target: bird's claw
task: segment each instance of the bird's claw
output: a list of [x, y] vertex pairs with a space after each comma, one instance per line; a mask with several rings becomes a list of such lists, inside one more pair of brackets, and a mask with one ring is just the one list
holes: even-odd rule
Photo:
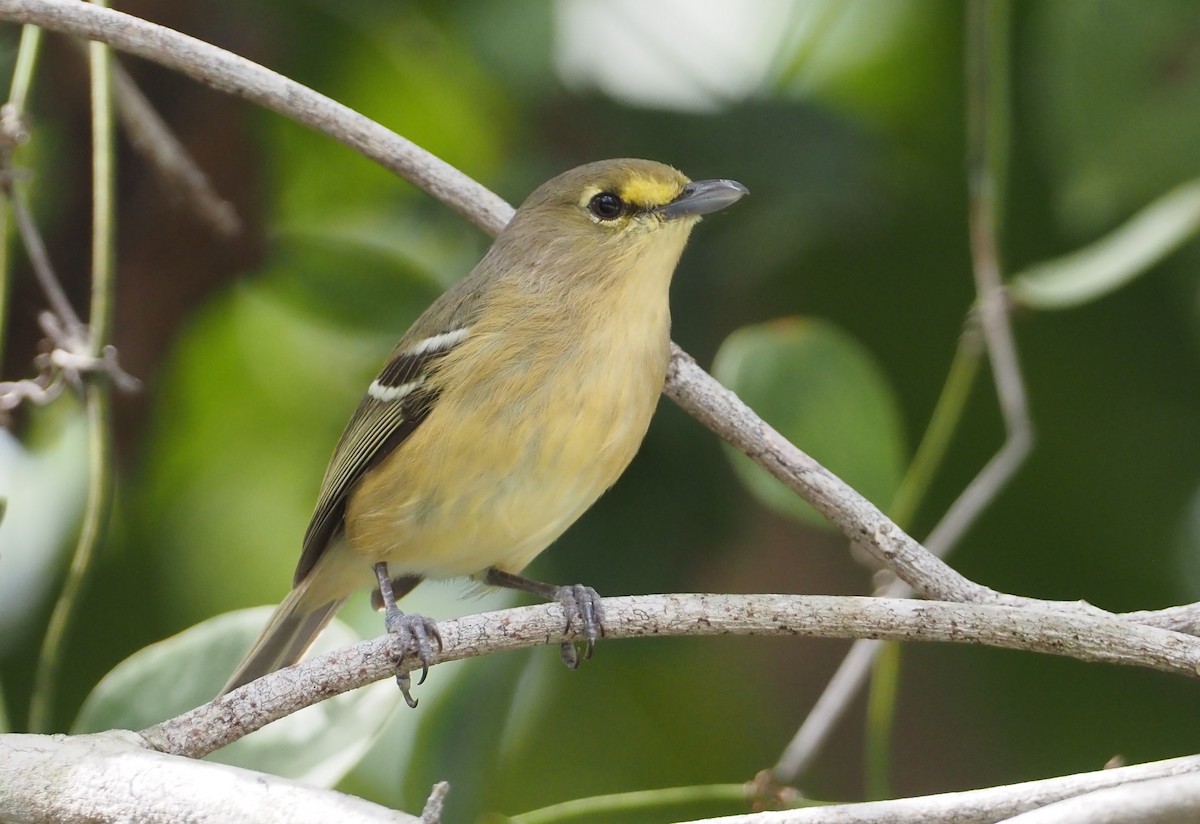
[[[584, 659], [591, 659], [596, 642], [603, 636], [603, 625], [604, 613], [602, 601], [597, 592], [590, 587], [578, 585], [562, 586], [554, 592], [554, 598], [563, 608], [566, 618], [566, 630], [570, 631], [575, 623], [579, 623], [579, 633], [585, 642]], [[579, 663], [578, 652], [574, 641], [564, 641], [560, 646], [560, 656], [566, 666], [571, 669], [576, 669]]]
[[[385, 613], [385, 626], [388, 633], [393, 637], [395, 662], [398, 667], [410, 654], [414, 654], [421, 665], [421, 675], [418, 681], [418, 686], [425, 681], [433, 654], [433, 642], [436, 642], [438, 652], [443, 651], [443, 643], [435, 621], [419, 615], [403, 613], [398, 608]], [[411, 696], [411, 679], [408, 672], [400, 672], [396, 677], [398, 686], [406, 702], [412, 708], [416, 708], [418, 701]]]

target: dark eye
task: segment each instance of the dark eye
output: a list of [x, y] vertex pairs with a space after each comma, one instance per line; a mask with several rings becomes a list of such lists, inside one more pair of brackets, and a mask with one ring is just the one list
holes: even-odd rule
[[616, 219], [623, 213], [625, 205], [619, 196], [610, 192], [601, 192], [593, 197], [588, 203], [588, 207], [592, 214], [601, 220], [607, 221]]

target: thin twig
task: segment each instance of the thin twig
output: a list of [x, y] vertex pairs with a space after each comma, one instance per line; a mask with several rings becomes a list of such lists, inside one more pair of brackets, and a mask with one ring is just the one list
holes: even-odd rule
[[147, 160], [162, 179], [168, 190], [175, 194], [219, 236], [232, 237], [241, 230], [241, 222], [232, 204], [217, 193], [208, 178], [187, 149], [174, 135], [124, 68], [114, 60], [113, 74], [116, 110], [125, 133], [133, 147]]
[[[52, 612], [39, 658], [29, 713], [29, 729], [48, 732], [54, 726], [53, 710], [59, 672], [63, 658], [64, 643], [74, 610], [78, 607], [91, 565], [111, 515], [113, 472], [112, 464], [111, 387], [107, 381], [89, 381], [84, 402], [88, 428], [88, 493], [81, 530], [64, 584]], [[103, 358], [112, 321], [112, 300], [115, 289], [115, 187], [110, 57], [108, 46], [94, 42], [90, 47], [93, 158], [92, 295], [89, 321], [91, 357]]]
[[124, 391], [136, 391], [141, 382], [124, 371], [119, 364], [115, 347], [108, 345], [103, 346], [99, 355], [93, 355], [91, 337], [81, 338], [66, 329], [60, 319], [53, 312], [45, 311], [40, 314], [38, 319], [44, 333], [46, 350], [35, 357], [34, 362], [39, 371], [37, 378], [0, 383], [0, 414], [12, 409], [26, 401], [38, 405], [45, 405], [57, 398], [67, 385], [83, 392], [85, 385], [84, 377], [88, 374], [104, 375], [118, 388]]
[[[116, 226], [115, 197], [115, 162], [113, 108], [112, 56], [109, 47], [99, 43], [90, 43], [89, 47], [91, 86], [93, 153], [92, 287], [89, 324], [92, 334], [93, 355], [99, 355], [111, 337], [115, 288], [115, 248]], [[92, 0], [93, 4], [103, 6], [102, 0]]]
[[[887, 510], [889, 514], [897, 523], [907, 527], [911, 524], [927, 492], [943, 463], [958, 425], [962, 420], [965, 408], [977, 376], [983, 353], [983, 340], [976, 313], [971, 312], [963, 327], [947, 375], [924, 432], [903, 479]], [[950, 547], [944, 545], [942, 553], [930, 548], [927, 541], [925, 546], [943, 558]]]
[[19, 114], [23, 115], [26, 110], [26, 103], [31, 86], [37, 59], [40, 54], [41, 28], [34, 25], [23, 26], [16, 62], [13, 71], [13, 77], [8, 101]]
[[[0, 107], [0, 189], [4, 194], [3, 213], [0, 217], [0, 236], [6, 236], [8, 215], [12, 215], [36, 278], [53, 310], [38, 317], [51, 349], [34, 359], [39, 371], [37, 378], [0, 383], [0, 416], [27, 401], [42, 406], [57, 398], [67, 384], [82, 390], [85, 373], [104, 373], [120, 388], [132, 391], [139, 383], [119, 367], [115, 349], [96, 338], [92, 330], [83, 324], [70, 302], [53, 267], [47, 248], [19, 185], [19, 174], [14, 165], [14, 150], [29, 139], [24, 112], [40, 42], [40, 28], [28, 24], [23, 30], [9, 101]], [[4, 245], [4, 259], [0, 263], [0, 334], [4, 327], [9, 259]]]
[[507, 817], [504, 824], [556, 824], [577, 819], [595, 821], [601, 821], [625, 817], [632, 813], [642, 819], [659, 809], [689, 807], [704, 805], [710, 808], [726, 806], [744, 808], [760, 800], [755, 794], [756, 787], [752, 781], [734, 784], [701, 784], [628, 791], [569, 799]]
[[[38, 55], [40, 51], [41, 28], [28, 25], [23, 27], [15, 63], [8, 101], [0, 109], [0, 175], [11, 175], [14, 165], [14, 156], [17, 148], [27, 140], [28, 136], [25, 120], [25, 105]], [[9, 238], [9, 223], [10, 211], [8, 198], [0, 198], [0, 360], [2, 360], [6, 336], [11, 265]], [[0, 410], [0, 423], [4, 422], [1, 408]]]
[[449, 782], [442, 781], [434, 784], [423, 808], [420, 818], [420, 824], [440, 824], [445, 802], [450, 790]]
[[[869, 675], [881, 641], [859, 639], [854, 642], [796, 733], [770, 771], [771, 779], [780, 786], [793, 784], [807, 768]], [[1200, 637], [1200, 602], [1157, 610], [1145, 610], [1114, 614], [1123, 620]], [[885, 598], [911, 598], [915, 592], [902, 581], [895, 581], [878, 595]]]
[[[1001, 817], [1012, 816], [1066, 799], [1121, 786], [1138, 787], [1139, 783], [1176, 777], [1191, 783], [1200, 775], [1200, 755], [981, 789], [891, 800], [694, 820], [687, 824], [845, 824], [995, 824]], [[1127, 819], [1093, 818], [1079, 819], [1090, 823], [1120, 821], [1124, 824]], [[1197, 820], [1194, 816], [1183, 820], [1189, 822]], [[1159, 824], [1159, 819], [1148, 819]]]
[[1003, 92], [1007, 83], [1007, 45], [1008, 3], [995, 0], [972, 0], [968, 7], [968, 151], [969, 227], [978, 312], [1006, 432], [1005, 443], [974, 479], [968, 484], [924, 543], [937, 554], [954, 545], [1015, 474], [1032, 450], [1034, 435], [1003, 283], [998, 240], [998, 224], [1001, 205], [999, 194], [1007, 161], [1008, 100]]
[[[924, 541], [925, 548], [939, 558], [947, 555], [1023, 464], [1033, 447], [1033, 429], [1010, 321], [1008, 301], [1003, 288], [998, 236], [1001, 188], [1007, 163], [1007, 4], [996, 0], [973, 0], [969, 6], [967, 34], [969, 229], [977, 302], [973, 318], [968, 319], [968, 335], [977, 319], [990, 362], [1006, 434], [1004, 443], [954, 501]], [[881, 646], [858, 640], [771, 771], [777, 781], [789, 785], [807, 767], [871, 671], [871, 664]], [[965, 356], [969, 370], [978, 357], [971, 337], [964, 333], [956, 360]], [[890, 597], [910, 597], [914, 591], [904, 580], [888, 586], [884, 593]], [[912, 506], [905, 500], [906, 513]]]
[[13, 166], [13, 156], [17, 147], [28, 140], [28, 131], [25, 121], [25, 107], [41, 42], [40, 28], [26, 25], [23, 31], [9, 99], [0, 111], [0, 190], [5, 194], [36, 279], [43, 290], [52, 309], [56, 312], [71, 334], [80, 338], [84, 337], [83, 325], [66, 295], [54, 271], [44, 242], [17, 186], [18, 172]]
[[12, 172], [2, 172], [10, 177], [8, 182], [0, 182], [6, 192], [19, 235], [27, 254], [36, 279], [41, 287], [52, 310], [63, 322], [69, 334], [82, 340], [87, 337], [87, 330], [69, 301], [52, 266], [46, 246], [21, 194], [12, 184], [11, 178]]
[[[893, 516], [901, 523], [910, 520], [947, 446], [957, 419], [961, 412], [982, 355], [982, 338], [977, 322], [972, 322], [964, 329], [948, 377], [908, 474], [890, 509]], [[858, 694], [870, 673], [881, 643], [861, 639], [854, 642], [776, 763], [770, 770], [771, 778], [780, 785], [792, 785], [808, 767]], [[875, 594], [885, 597], [908, 598], [915, 593], [906, 583], [889, 576], [891, 580]]]

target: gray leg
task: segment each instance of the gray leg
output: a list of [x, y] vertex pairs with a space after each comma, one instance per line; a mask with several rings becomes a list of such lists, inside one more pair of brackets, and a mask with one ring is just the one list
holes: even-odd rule
[[[570, 630], [573, 623], [579, 622], [581, 633], [585, 641], [585, 658], [590, 659], [596, 643], [603, 635], [603, 607], [601, 598], [593, 588], [582, 585], [558, 586], [544, 583], [489, 567], [482, 578], [485, 584], [524, 591], [558, 603], [563, 607], [567, 622], [566, 628]], [[566, 640], [560, 647], [560, 654], [564, 663], [571, 669], [577, 668], [579, 661], [575, 644]]]
[[[374, 565], [379, 587], [379, 593], [385, 613], [385, 628], [394, 637], [397, 650], [397, 663], [401, 663], [410, 650], [414, 650], [422, 666], [422, 672], [418, 685], [424, 682], [433, 653], [431, 640], [436, 641], [439, 653], [442, 648], [442, 640], [435, 621], [421, 616], [402, 612], [396, 604], [396, 593], [385, 562]], [[412, 697], [410, 692], [411, 682], [409, 673], [397, 674], [397, 683], [407, 704], [414, 709], [418, 701]], [[414, 576], [403, 576], [395, 580], [404, 587], [400, 594], [407, 594], [421, 579]]]

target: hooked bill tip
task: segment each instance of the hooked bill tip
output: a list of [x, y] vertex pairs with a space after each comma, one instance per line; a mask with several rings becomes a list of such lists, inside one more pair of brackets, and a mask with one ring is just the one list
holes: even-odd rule
[[749, 193], [748, 188], [739, 182], [727, 179], [706, 180], [694, 181], [685, 185], [678, 196], [670, 203], [658, 209], [658, 213], [666, 219], [672, 219], [687, 216], [699, 216], [714, 212], [733, 204]]

